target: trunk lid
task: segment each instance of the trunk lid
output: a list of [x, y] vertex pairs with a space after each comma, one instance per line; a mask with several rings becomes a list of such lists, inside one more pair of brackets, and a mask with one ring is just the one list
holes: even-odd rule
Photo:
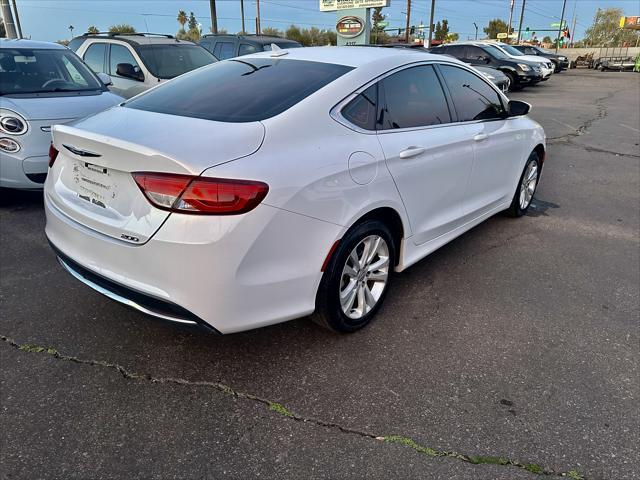
[[47, 197], [57, 211], [91, 230], [128, 243], [143, 244], [151, 238], [170, 213], [152, 206], [137, 186], [131, 173], [144, 171], [196, 175], [208, 168], [249, 155], [258, 150], [264, 137], [264, 128], [261, 123], [226, 123], [161, 114], [118, 107], [69, 125], [56, 125], [53, 129], [53, 142], [59, 153], [48, 176], [45, 188]]

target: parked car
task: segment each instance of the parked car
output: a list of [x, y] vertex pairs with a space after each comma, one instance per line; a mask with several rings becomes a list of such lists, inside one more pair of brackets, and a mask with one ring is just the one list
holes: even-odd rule
[[554, 54], [554, 53], [536, 46], [530, 45], [514, 45], [513, 48], [517, 49], [525, 54], [530, 56], [535, 55], [545, 58], [547, 58], [553, 62], [555, 70], [555, 73], [560, 73], [564, 70], [567, 70], [569, 67], [569, 61], [567, 57], [563, 55]]
[[121, 102], [122, 98], [108, 91], [106, 85], [110, 82], [107, 76], [98, 77], [71, 51], [60, 44], [21, 40], [0, 40], [0, 187], [20, 189], [42, 189], [48, 169], [48, 153], [51, 142], [51, 125], [66, 123], [106, 109]]
[[510, 81], [508, 77], [502, 72], [496, 68], [478, 65], [472, 66], [477, 70], [484, 76], [497, 86], [501, 91], [505, 93], [509, 91], [510, 85]]
[[533, 63], [537, 63], [542, 71], [543, 81], [548, 80], [552, 75], [555, 68], [553, 63], [548, 59], [540, 57], [526, 55], [520, 51], [512, 47], [511, 45], [502, 43], [493, 43], [491, 44], [516, 60], [524, 60]]
[[516, 217], [524, 214], [530, 206], [545, 157], [545, 135], [542, 127], [528, 117], [529, 104], [509, 99], [476, 70], [450, 57], [380, 48], [318, 47], [267, 52], [225, 61], [190, 73], [80, 123], [54, 127], [51, 169], [45, 186], [46, 234], [64, 267], [80, 281], [115, 300], [166, 320], [206, 326], [223, 333], [237, 332], [315, 313], [315, 319], [337, 332], [352, 332], [369, 323], [381, 306], [394, 275], [503, 209]]
[[511, 89], [520, 89], [527, 85], [531, 85], [542, 81], [542, 72], [539, 66], [532, 62], [516, 60], [491, 44], [475, 43], [477, 44], [467, 44], [449, 43], [431, 49], [432, 53], [449, 55], [474, 66], [478, 65], [494, 67], [502, 72], [510, 79]]
[[295, 41], [278, 37], [270, 36], [245, 34], [241, 35], [217, 34], [207, 34], [202, 37], [199, 43], [216, 57], [217, 59], [222, 60], [264, 51], [270, 51], [273, 43], [282, 49], [299, 48], [303, 46]]
[[176, 39], [170, 35], [144, 33], [128, 34], [106, 33], [88, 34], [72, 39], [69, 45], [95, 72], [110, 75], [113, 85], [112, 90], [127, 99], [158, 84], [200, 67], [216, 62], [216, 58], [207, 51], [193, 42]]

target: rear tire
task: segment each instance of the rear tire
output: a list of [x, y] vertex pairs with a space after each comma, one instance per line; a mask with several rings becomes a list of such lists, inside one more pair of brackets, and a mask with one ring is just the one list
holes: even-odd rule
[[510, 206], [506, 212], [508, 216], [516, 218], [525, 215], [531, 205], [537, 187], [541, 169], [540, 161], [537, 153], [535, 151], [530, 154], [519, 180], [518, 185]]
[[348, 231], [341, 240], [326, 268], [316, 296], [316, 311], [312, 317], [313, 321], [324, 327], [336, 332], [343, 333], [355, 332], [371, 322], [385, 299], [392, 278], [396, 257], [396, 247], [393, 240], [393, 236], [387, 225], [378, 220], [370, 219], [358, 224]]

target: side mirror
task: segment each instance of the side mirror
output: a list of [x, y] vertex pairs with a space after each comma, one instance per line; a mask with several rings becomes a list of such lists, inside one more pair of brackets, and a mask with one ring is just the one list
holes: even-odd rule
[[491, 60], [489, 57], [486, 56], [481, 59], [485, 62], [483, 63], [489, 64]]
[[113, 84], [113, 83], [110, 76], [104, 73], [100, 72], [101, 73], [97, 73], [97, 75], [100, 80], [105, 86], [109, 86]]
[[126, 78], [130, 78], [139, 81], [144, 81], [144, 75], [140, 70], [136, 71], [135, 67], [128, 63], [117, 63], [116, 74]]
[[515, 100], [510, 100], [508, 106], [508, 113], [509, 117], [523, 116], [528, 114], [531, 108], [530, 104], [526, 102]]

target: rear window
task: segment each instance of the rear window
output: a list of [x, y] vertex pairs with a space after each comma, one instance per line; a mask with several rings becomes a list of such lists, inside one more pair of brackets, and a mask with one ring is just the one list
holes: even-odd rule
[[267, 119], [283, 112], [352, 69], [347, 66], [309, 61], [265, 58], [255, 58], [243, 59], [239, 58], [218, 63], [154, 89], [126, 103], [127, 107], [146, 111], [225, 122], [249, 122]]
[[206, 65], [216, 62], [217, 60], [211, 53], [204, 48], [198, 45], [182, 44], [154, 44], [152, 45], [141, 45], [136, 47], [136, 51], [148, 69], [156, 78], [165, 79], [170, 79]]

